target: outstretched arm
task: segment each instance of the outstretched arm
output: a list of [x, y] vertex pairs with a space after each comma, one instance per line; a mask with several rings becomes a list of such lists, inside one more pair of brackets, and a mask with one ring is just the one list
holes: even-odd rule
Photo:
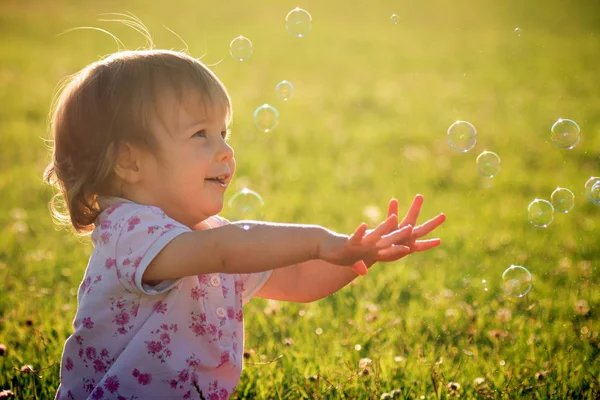
[[282, 268], [314, 259], [318, 259], [342, 266], [366, 269], [363, 260], [372, 257], [393, 257], [402, 250], [394, 245], [403, 232], [392, 228], [397, 227], [397, 218], [395, 215], [383, 222], [375, 230], [367, 231], [366, 223], [361, 224], [351, 236], [343, 235], [318, 226], [268, 223], [255, 223], [252, 229], [246, 230], [231, 224], [212, 229], [182, 233], [167, 244], [152, 261], [143, 273], [142, 282], [149, 283], [158, 281], [178, 279], [182, 277], [219, 272], [233, 274], [258, 272]]
[[[300, 302], [310, 302], [329, 296], [344, 287], [358, 276], [356, 272], [322, 260], [310, 260], [273, 271], [270, 278], [257, 294], [258, 297], [285, 301]], [[371, 267], [376, 261], [394, 261], [414, 252], [424, 251], [440, 245], [440, 239], [418, 240], [432, 231], [445, 221], [445, 215], [441, 214], [418, 226], [411, 228], [416, 224], [424, 198], [418, 194], [399, 226], [401, 234], [396, 236], [396, 245], [401, 251], [393, 256], [381, 256], [376, 258], [365, 260], [367, 267]], [[388, 211], [388, 217], [398, 214], [398, 200], [392, 199], [389, 204]], [[396, 229], [395, 226], [388, 229]]]

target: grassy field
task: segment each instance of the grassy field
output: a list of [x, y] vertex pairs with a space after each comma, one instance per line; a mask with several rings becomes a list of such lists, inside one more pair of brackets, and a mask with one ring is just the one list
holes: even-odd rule
[[[582, 189], [589, 176], [600, 176], [600, 3], [592, 1], [401, 1], [256, 1], [216, 2], [174, 0], [166, 2], [141, 1], [3, 0], [0, 4], [0, 340], [0, 390], [11, 390], [17, 399], [52, 399], [59, 382], [59, 363], [64, 341], [72, 331], [77, 291], [91, 248], [89, 240], [55, 228], [46, 207], [53, 191], [41, 183], [42, 172], [49, 159], [43, 139], [48, 138], [47, 114], [59, 80], [118, 48], [108, 35], [86, 29], [58, 35], [73, 27], [96, 26], [112, 31], [131, 49], [146, 46], [142, 36], [118, 23], [98, 21], [101, 13], [131, 12], [147, 24], [158, 48], [186, 48], [164, 25], [183, 37], [192, 55], [203, 58], [228, 86], [234, 105], [233, 142], [238, 162], [237, 180], [228, 197], [246, 185], [264, 196], [266, 220], [321, 224], [344, 233], [384, 212], [388, 198], [397, 197], [404, 211], [416, 193], [424, 194], [423, 220], [445, 211], [449, 220], [437, 232], [443, 246], [387, 265], [381, 264], [337, 294], [311, 304], [272, 303], [256, 298], [246, 308], [246, 363], [235, 398], [379, 399], [510, 398], [600, 398], [600, 207], [586, 200]], [[549, 199], [556, 186], [571, 188], [576, 198], [574, 210], [556, 217], [546, 229], [529, 224], [526, 207], [535, 198]], [[468, 153], [453, 152], [446, 140], [446, 128], [457, 119], [469, 121], [478, 129], [478, 144]], [[508, 297], [502, 289], [502, 272], [512, 264], [525, 266], [533, 275], [533, 289], [523, 298]], [[582, 141], [572, 150], [559, 150], [550, 139], [550, 127], [559, 117], [576, 120], [582, 129]], [[299, 5], [312, 13], [313, 29], [306, 38], [294, 38], [285, 30], [285, 13]], [[253, 128], [252, 111], [268, 102], [281, 112], [278, 128], [266, 134]], [[503, 159], [501, 172], [491, 180], [476, 173], [475, 159], [482, 150], [494, 151]], [[229, 56], [229, 42], [240, 34], [253, 40], [254, 55], [242, 63]], [[294, 97], [284, 103], [275, 97], [275, 85], [284, 78], [295, 85]], [[401, 18], [396, 26], [389, 21], [394, 12]]]

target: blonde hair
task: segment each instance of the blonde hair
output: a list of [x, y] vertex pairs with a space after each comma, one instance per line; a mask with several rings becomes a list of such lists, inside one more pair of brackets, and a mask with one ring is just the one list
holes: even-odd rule
[[185, 53], [167, 50], [137, 50], [117, 52], [84, 68], [66, 81], [54, 104], [51, 120], [51, 129], [53, 137], [52, 160], [44, 171], [44, 181], [58, 188], [58, 192], [50, 202], [51, 213], [57, 223], [71, 225], [78, 234], [90, 233], [95, 227], [95, 221], [101, 211], [97, 197], [107, 193], [113, 181], [118, 148], [121, 143], [127, 143], [157, 153], [157, 142], [150, 128], [150, 123], [156, 114], [161, 95], [165, 89], [171, 90], [181, 100], [190, 89], [199, 93], [205, 107], [221, 107], [225, 113], [228, 123], [232, 113], [231, 102], [226, 89], [214, 73], [198, 60]]

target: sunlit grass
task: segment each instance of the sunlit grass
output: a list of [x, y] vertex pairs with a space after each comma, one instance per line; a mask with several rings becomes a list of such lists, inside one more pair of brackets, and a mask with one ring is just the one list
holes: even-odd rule
[[[389, 265], [380, 265], [339, 293], [312, 304], [271, 303], [257, 298], [246, 306], [246, 364], [236, 396], [242, 398], [450, 398], [597, 398], [600, 389], [599, 290], [599, 208], [585, 199], [582, 188], [589, 176], [600, 176], [600, 76], [597, 69], [600, 44], [599, 6], [590, 1], [565, 8], [561, 1], [525, 4], [515, 1], [487, 4], [464, 1], [396, 3], [309, 1], [299, 5], [312, 12], [314, 27], [305, 39], [294, 38], [285, 31], [284, 15], [299, 4], [286, 2], [205, 3], [194, 1], [60, 2], [2, 2], [0, 12], [0, 345], [0, 390], [11, 390], [19, 398], [52, 398], [57, 388], [60, 356], [75, 313], [76, 291], [92, 248], [87, 239], [79, 239], [53, 225], [46, 206], [53, 192], [42, 184], [41, 175], [48, 158], [42, 138], [47, 138], [47, 115], [58, 81], [117, 48], [110, 37], [95, 31], [62, 32], [73, 27], [96, 25], [114, 32], [130, 49], [144, 46], [144, 39], [121, 25], [97, 22], [99, 13], [128, 11], [140, 17], [152, 31], [157, 47], [181, 49], [186, 46], [162, 24], [184, 38], [191, 53], [211, 65], [229, 89], [235, 106], [231, 140], [238, 160], [237, 178], [228, 197], [246, 185], [262, 195], [267, 220], [322, 224], [345, 233], [362, 221], [376, 223], [390, 197], [397, 197], [404, 210], [416, 192], [424, 195], [423, 219], [444, 211], [449, 219], [438, 231], [442, 247]], [[548, 229], [535, 228], [527, 221], [527, 205], [535, 198], [548, 199], [557, 186], [572, 189], [576, 205], [569, 214], [557, 214]], [[456, 119], [472, 122], [478, 130], [478, 145], [465, 155], [453, 151], [446, 142], [446, 130]], [[501, 273], [512, 264], [525, 266], [533, 275], [532, 291], [522, 298], [508, 297], [501, 288]], [[550, 127], [559, 118], [575, 119], [582, 129], [582, 140], [573, 150], [561, 150], [551, 144]], [[253, 110], [267, 102], [280, 110], [279, 126], [267, 135], [254, 129]], [[492, 180], [478, 175], [474, 160], [485, 149], [499, 154], [502, 169]], [[254, 56], [242, 63], [229, 56], [229, 41], [242, 33], [254, 43]], [[274, 85], [285, 79], [295, 84], [294, 96], [284, 103], [277, 99]], [[398, 26], [389, 22], [393, 12], [401, 17]]]

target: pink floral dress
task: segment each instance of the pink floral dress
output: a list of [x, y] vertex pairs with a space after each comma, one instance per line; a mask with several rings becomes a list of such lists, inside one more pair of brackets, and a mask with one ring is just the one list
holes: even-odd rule
[[[236, 388], [241, 373], [244, 336], [242, 306], [264, 285], [271, 271], [254, 274], [211, 274], [187, 277], [174, 281], [165, 281], [151, 287], [141, 283], [142, 274], [154, 257], [176, 236], [192, 230], [168, 217], [160, 208], [141, 205], [123, 199], [105, 198], [106, 207], [98, 219], [98, 225], [92, 235], [94, 249], [78, 292], [78, 308], [74, 323], [74, 332], [65, 343], [60, 372], [61, 383], [55, 399], [227, 399]], [[211, 217], [207, 222], [212, 226], [224, 225], [226, 221], [218, 217]]]

